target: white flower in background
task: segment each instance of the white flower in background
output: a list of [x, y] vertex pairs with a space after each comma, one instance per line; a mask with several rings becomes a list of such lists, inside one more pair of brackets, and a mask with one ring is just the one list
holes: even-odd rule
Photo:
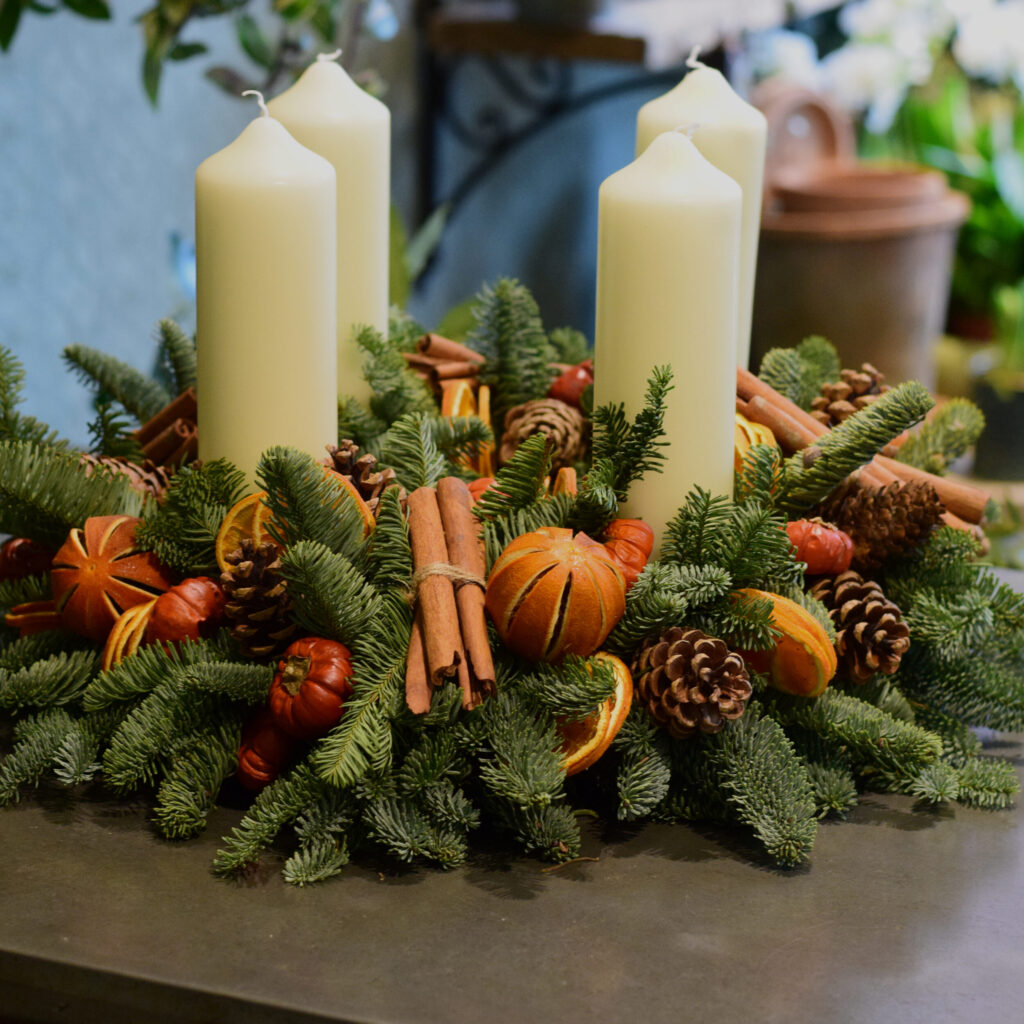
[[816, 90], [821, 87], [821, 78], [815, 41], [805, 34], [786, 30], [776, 30], [750, 35], [748, 49], [753, 74], [759, 79], [780, 75], [806, 88]]
[[969, 75], [998, 84], [1013, 81], [1024, 90], [1024, 2], [1020, 0], [1004, 0], [1000, 3], [981, 4], [960, 20], [952, 52], [960, 65]]
[[851, 41], [825, 58], [821, 65], [825, 86], [832, 97], [842, 106], [852, 112], [867, 111], [866, 126], [873, 134], [887, 130], [904, 99], [911, 82], [906, 59], [893, 47], [888, 44]]

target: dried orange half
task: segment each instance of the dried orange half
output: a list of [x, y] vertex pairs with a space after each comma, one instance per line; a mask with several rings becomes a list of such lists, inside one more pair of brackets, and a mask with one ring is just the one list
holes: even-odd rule
[[580, 721], [558, 721], [558, 731], [562, 740], [563, 766], [567, 775], [573, 775], [593, 765], [607, 750], [622, 726], [629, 712], [633, 698], [633, 684], [630, 671], [621, 659], [601, 651], [596, 657], [611, 662], [615, 671], [616, 687], [613, 694], [594, 715]]
[[243, 498], [230, 509], [222, 522], [216, 538], [216, 559], [221, 571], [227, 571], [228, 567], [227, 556], [240, 547], [242, 540], [249, 539], [257, 546], [265, 540], [271, 539], [267, 533], [266, 528], [271, 512], [263, 500], [267, 492], [261, 491]]

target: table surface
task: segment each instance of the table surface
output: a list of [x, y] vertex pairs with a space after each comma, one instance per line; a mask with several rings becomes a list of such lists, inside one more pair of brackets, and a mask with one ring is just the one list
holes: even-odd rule
[[[989, 813], [961, 808], [918, 810], [909, 798], [868, 796], [845, 822], [823, 823], [809, 867], [783, 872], [756, 860], [738, 835], [659, 824], [587, 836], [584, 853], [600, 859], [545, 872], [537, 861], [489, 855], [450, 873], [422, 868], [388, 876], [357, 866], [331, 882], [303, 890], [284, 885], [274, 855], [248, 884], [220, 882], [209, 874], [211, 855], [240, 812], [218, 808], [206, 836], [190, 843], [161, 842], [146, 823], [146, 805], [47, 788], [0, 815], [4, 860], [0, 883], [0, 1021], [195, 1023], [296, 1024], [317, 1021], [385, 1022], [606, 1022], [830, 1021], [910, 1024], [1019, 1019], [1024, 985], [1024, 815], [1019, 811]], [[1023, 737], [999, 741], [992, 751], [1024, 765]]]

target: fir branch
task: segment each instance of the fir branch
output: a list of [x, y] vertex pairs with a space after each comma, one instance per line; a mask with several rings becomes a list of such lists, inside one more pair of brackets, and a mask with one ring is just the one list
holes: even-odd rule
[[764, 356], [758, 374], [761, 379], [805, 410], [810, 410], [813, 399], [819, 395], [822, 385], [840, 379], [841, 366], [838, 354], [834, 346], [824, 337], [812, 336], [805, 339], [795, 348], [773, 348]]
[[968, 806], [992, 810], [1009, 808], [1020, 791], [1020, 785], [1015, 767], [1010, 761], [986, 757], [976, 757], [969, 760], [960, 768], [958, 801]]
[[11, 674], [30, 667], [35, 663], [51, 656], [81, 648], [94, 649], [94, 645], [87, 639], [64, 630], [52, 630], [20, 637], [0, 648], [0, 678], [7, 678]]
[[95, 650], [87, 649], [54, 654], [13, 672], [0, 672], [0, 707], [15, 712], [21, 711], [29, 707], [47, 707], [64, 705], [74, 702], [81, 694], [97, 668], [99, 658]]
[[564, 803], [535, 805], [525, 808], [502, 801], [496, 801], [490, 806], [497, 821], [514, 836], [526, 853], [536, 852], [542, 858], [558, 862], [564, 862], [579, 856], [581, 841], [579, 824], [571, 807]]
[[52, 596], [49, 573], [38, 575], [0, 580], [0, 611], [6, 612], [18, 604], [38, 601], [49, 600]]
[[891, 781], [901, 779], [909, 781], [915, 779], [923, 768], [937, 760], [941, 753], [942, 745], [940, 738], [915, 725], [898, 720], [866, 702], [828, 688], [820, 697], [811, 700], [778, 696], [774, 704], [774, 715], [785, 724], [793, 723], [816, 732], [826, 740], [846, 747], [852, 760], [866, 775]]
[[179, 395], [189, 389], [195, 387], [197, 382], [196, 359], [196, 343], [173, 319], [165, 318], [159, 321], [157, 326], [158, 358], [171, 384], [174, 395]]
[[57, 778], [66, 785], [71, 786], [90, 781], [101, 768], [100, 757], [101, 749], [117, 727], [127, 712], [125, 708], [117, 707], [75, 719], [53, 757], [53, 769]]
[[236, 769], [240, 737], [240, 727], [236, 714], [222, 714], [220, 721], [192, 734], [190, 747], [175, 756], [158, 789], [154, 811], [154, 821], [160, 833], [167, 839], [188, 839], [204, 831], [221, 785]]
[[466, 344], [486, 358], [478, 379], [492, 388], [492, 421], [499, 424], [504, 423], [506, 412], [512, 407], [545, 395], [556, 374], [551, 365], [556, 355], [544, 331], [537, 306], [529, 291], [515, 280], [501, 279], [493, 286], [485, 285], [479, 294], [473, 312], [475, 326], [466, 339]]
[[396, 776], [397, 791], [407, 797], [413, 797], [430, 788], [451, 780], [465, 769], [454, 738], [448, 731], [425, 734], [414, 748], [410, 750]]
[[435, 440], [434, 420], [435, 413], [421, 412], [409, 413], [392, 424], [380, 442], [380, 456], [383, 463], [394, 468], [398, 481], [409, 491], [425, 486], [432, 487], [447, 471], [447, 466]]
[[218, 572], [215, 553], [216, 537], [222, 521], [229, 510], [241, 497], [245, 487], [245, 475], [225, 458], [181, 467], [172, 477], [161, 503], [150, 505], [136, 531], [136, 539], [143, 548], [153, 551], [162, 562], [183, 575], [195, 575]]
[[274, 666], [254, 664], [250, 662], [241, 663], [217, 662], [197, 662], [180, 673], [183, 683], [202, 692], [221, 696], [233, 701], [249, 705], [261, 704], [266, 700], [274, 677]]
[[152, 692], [170, 676], [204, 663], [224, 661], [225, 655], [214, 642], [205, 640], [183, 642], [179, 644], [154, 644], [141, 647], [131, 656], [96, 676], [84, 691], [82, 703], [85, 711], [95, 711], [142, 697]]
[[758, 373], [760, 380], [791, 401], [803, 407], [803, 363], [795, 348], [772, 348], [762, 358]]
[[734, 495], [737, 504], [743, 504], [752, 501], [769, 508], [774, 506], [775, 496], [782, 484], [783, 458], [780, 449], [772, 445], [757, 444], [752, 446], [744, 453], [742, 470], [735, 475]]
[[74, 719], [62, 708], [51, 708], [25, 720], [16, 734], [14, 747], [10, 754], [0, 762], [0, 806], [19, 801], [19, 787], [28, 784], [37, 784], [52, 763], [74, 723]]
[[269, 532], [282, 547], [288, 548], [302, 541], [312, 541], [351, 560], [359, 559], [363, 555], [366, 525], [359, 505], [351, 490], [338, 475], [328, 472], [309, 455], [292, 448], [276, 446], [264, 452], [258, 464], [257, 478], [266, 492], [264, 502], [271, 511]]
[[354, 398], [350, 396], [342, 396], [339, 400], [337, 426], [337, 434], [339, 438], [353, 440], [363, 450], [377, 455], [379, 451], [379, 439], [387, 430], [388, 424], [371, 413]]
[[371, 393], [369, 404], [371, 414], [388, 426], [410, 413], [419, 412], [436, 415], [436, 404], [428, 386], [409, 369], [402, 355], [401, 337], [386, 339], [371, 328], [365, 327], [356, 335], [355, 343], [363, 352], [363, 373]]
[[549, 342], [554, 354], [555, 361], [575, 366], [587, 359], [590, 354], [587, 338], [581, 331], [568, 327], [554, 328], [549, 334]]
[[635, 821], [650, 815], [668, 794], [671, 782], [671, 759], [669, 751], [670, 742], [664, 732], [656, 727], [648, 714], [638, 705], [634, 705], [614, 742], [616, 748], [622, 755], [616, 779], [618, 803], [617, 815], [620, 820]]
[[941, 761], [937, 761], [926, 766], [911, 780], [898, 779], [896, 789], [906, 793], [925, 803], [936, 805], [957, 800], [960, 793], [960, 784], [958, 772], [954, 767]]
[[817, 822], [813, 791], [805, 768], [779, 724], [769, 717], [761, 717], [755, 708], [749, 706], [744, 715], [710, 738], [707, 745], [708, 755], [738, 819], [752, 829], [770, 856], [781, 866], [795, 866], [808, 858], [816, 836]]
[[323, 784], [310, 768], [308, 762], [302, 762], [280, 777], [259, 793], [249, 811], [225, 839], [223, 848], [217, 852], [213, 866], [214, 873], [223, 876], [235, 875], [258, 861], [260, 853], [269, 846], [284, 827], [298, 818], [305, 809], [313, 805], [324, 791]]
[[129, 364], [110, 355], [84, 345], [70, 345], [63, 350], [63, 359], [69, 367], [83, 382], [94, 385], [117, 401], [142, 424], [164, 409], [173, 397], [158, 383]]
[[956, 767], [961, 767], [981, 753], [983, 744], [972, 729], [957, 718], [926, 705], [918, 704], [915, 709], [914, 716], [917, 724], [940, 737], [942, 741], [942, 759]]
[[59, 548], [72, 528], [79, 527], [91, 516], [119, 514], [138, 516], [148, 503], [130, 484], [125, 477], [91, 472], [77, 454], [67, 454], [25, 442], [0, 442], [0, 533], [29, 537], [50, 548]]
[[729, 596], [692, 613], [689, 618], [688, 625], [698, 628], [707, 634], [722, 639], [733, 651], [748, 651], [769, 650], [776, 645], [779, 633], [773, 622], [773, 606], [769, 599], [744, 594], [741, 601]]
[[497, 473], [494, 485], [483, 493], [474, 508], [476, 517], [486, 523], [522, 510], [534, 504], [545, 495], [544, 480], [550, 473], [551, 463], [550, 441], [544, 434], [535, 434], [525, 440], [517, 449], [514, 455]]
[[329, 638], [352, 647], [382, 614], [382, 604], [377, 592], [348, 558], [315, 541], [302, 540], [282, 554], [280, 571], [294, 604], [292, 615], [310, 634]]
[[433, 823], [409, 800], [397, 799], [383, 799], [370, 804], [365, 811], [364, 820], [370, 836], [401, 862], [410, 863], [418, 857], [434, 861], [444, 868], [454, 867], [463, 862], [468, 852], [465, 837], [450, 827]]
[[933, 658], [920, 648], [916, 649], [912, 646], [898, 675], [903, 689], [912, 700], [929, 703], [938, 711], [950, 715], [971, 726], [981, 726], [1004, 731], [1019, 731], [1024, 729], [1024, 672], [1018, 664], [1009, 665], [980, 657], [980, 652], [975, 652], [969, 657], [948, 662]]
[[25, 375], [23, 366], [10, 349], [0, 345], [0, 442], [19, 442], [63, 449], [67, 447], [67, 442], [59, 439], [55, 431], [33, 417], [20, 413], [17, 408], [21, 403]]
[[897, 460], [935, 474], [946, 474], [951, 463], [964, 454], [977, 441], [985, 426], [985, 420], [981, 410], [966, 398], [954, 398], [939, 407], [931, 417], [899, 447]]
[[401, 595], [392, 593], [381, 601], [381, 610], [351, 644], [355, 669], [353, 692], [347, 700], [341, 722], [318, 744], [313, 757], [313, 764], [318, 774], [334, 786], [343, 787], [353, 785], [370, 769], [380, 773], [386, 771], [391, 764], [393, 736], [390, 721], [404, 697], [404, 670], [412, 620], [411, 608]]
[[567, 527], [573, 503], [572, 495], [560, 494], [549, 498], [543, 498], [521, 510], [510, 512], [485, 524], [483, 531], [487, 564], [491, 565], [511, 541], [524, 534], [546, 527]]
[[472, 804], [463, 791], [454, 787], [451, 783], [446, 782], [427, 788], [424, 792], [425, 808], [430, 818], [439, 824], [453, 828], [465, 833], [479, 827], [481, 819], [480, 812]]
[[599, 535], [617, 512], [617, 504], [612, 508], [611, 495], [620, 503], [627, 499], [631, 485], [648, 473], [661, 471], [665, 458], [664, 421], [667, 394], [672, 390], [672, 369], [667, 366], [655, 366], [648, 381], [643, 405], [632, 422], [627, 421], [624, 404], [610, 404], [596, 408], [593, 414], [592, 467], [581, 483], [571, 522], [574, 527]]
[[879, 396], [875, 402], [851, 416], [818, 440], [814, 446], [790, 457], [785, 464], [783, 491], [779, 498], [779, 506], [790, 515], [798, 515], [808, 510], [827, 496], [851, 473], [867, 462], [898, 434], [912, 427], [922, 419], [934, 403], [926, 388], [916, 381], [908, 381]]
[[494, 436], [489, 426], [477, 416], [443, 417], [435, 416], [428, 421], [434, 443], [440, 453], [449, 465], [449, 472], [462, 460], [475, 457], [483, 445], [494, 440]]
[[90, 439], [90, 451], [97, 456], [123, 459], [141, 463], [144, 457], [141, 449], [131, 432], [131, 422], [107, 395], [101, 394], [95, 400], [96, 418], [88, 424]]
[[557, 665], [537, 664], [520, 679], [520, 691], [540, 708], [553, 715], [573, 721], [582, 720], [595, 713], [601, 705], [612, 697], [616, 688], [616, 673], [613, 664], [606, 658], [595, 657], [585, 658], [569, 655]]
[[406, 586], [413, 571], [412, 557], [408, 525], [403, 509], [400, 488], [388, 488], [382, 494], [379, 501], [376, 518], [376, 526], [370, 537], [366, 558], [367, 575], [378, 589], [399, 586]]
[[348, 850], [344, 838], [325, 837], [303, 846], [288, 858], [282, 869], [282, 876], [286, 883], [300, 887], [324, 881], [339, 874], [349, 861]]
[[808, 778], [812, 788], [817, 816], [823, 818], [831, 814], [842, 817], [858, 803], [858, 794], [853, 776], [844, 768], [808, 761], [806, 767]]

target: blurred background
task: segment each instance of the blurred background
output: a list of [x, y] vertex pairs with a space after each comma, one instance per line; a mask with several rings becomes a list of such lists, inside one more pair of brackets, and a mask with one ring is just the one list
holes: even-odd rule
[[570, 325], [592, 334], [598, 185], [633, 157], [636, 110], [679, 80], [694, 44], [768, 115], [771, 137], [754, 351], [794, 343], [811, 331], [833, 336], [847, 365], [892, 360], [891, 377], [919, 376], [946, 394], [974, 394], [1007, 446], [979, 459], [983, 476], [1024, 476], [1024, 317], [1024, 115], [1024, 0], [572, 0], [163, 0], [112, 5], [105, 0], [0, 0], [0, 340], [27, 365], [26, 409], [82, 445], [92, 399], [60, 362], [64, 345], [85, 342], [148, 369], [155, 320], [168, 315], [191, 327], [194, 314], [193, 173], [202, 159], [231, 141], [256, 111], [237, 94], [252, 86], [272, 95], [284, 89], [317, 53], [343, 48], [342, 62], [393, 113], [393, 297], [425, 325], [457, 335], [464, 329], [464, 304], [486, 280], [515, 276], [533, 289], [548, 326]]

